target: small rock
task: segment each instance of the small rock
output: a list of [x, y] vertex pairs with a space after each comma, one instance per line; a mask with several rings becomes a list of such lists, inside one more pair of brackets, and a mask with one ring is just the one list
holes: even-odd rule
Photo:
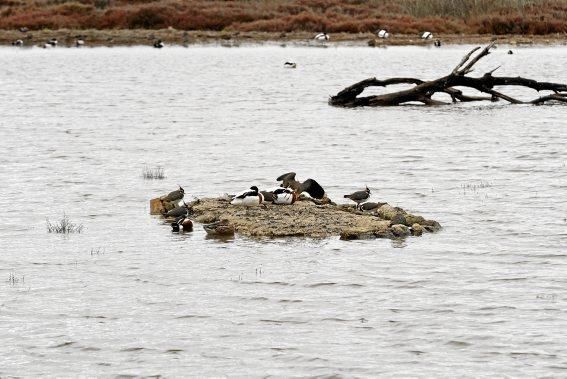
[[392, 220], [399, 212], [393, 207], [388, 204], [384, 204], [384, 205], [380, 207], [377, 211], [378, 215], [382, 218], [388, 220]]
[[405, 237], [410, 235], [410, 231], [408, 227], [404, 225], [400, 224], [396, 224], [392, 226], [391, 227], [392, 233], [397, 237]]
[[432, 220], [424, 220], [422, 224], [428, 232], [435, 232], [440, 230], [441, 229], [441, 225], [436, 221]]
[[403, 214], [399, 213], [398, 212], [391, 220], [390, 226], [398, 224], [405, 225], [407, 226], [408, 225], [406, 219], [406, 218]]
[[370, 39], [368, 42], [368, 46], [373, 47], [377, 46], [376, 45], [376, 40], [374, 39]]
[[411, 226], [411, 234], [414, 236], [421, 236], [425, 230], [423, 226], [417, 223], [416, 223]]
[[350, 229], [346, 229], [340, 232], [340, 239], [343, 240], [357, 240], [374, 239], [375, 237], [374, 233], [372, 232], [366, 231], [362, 231]]

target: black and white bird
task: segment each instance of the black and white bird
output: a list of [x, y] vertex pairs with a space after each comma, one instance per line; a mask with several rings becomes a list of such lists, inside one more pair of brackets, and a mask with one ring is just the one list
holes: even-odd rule
[[357, 191], [353, 193], [346, 195], [344, 195], [344, 197], [356, 202], [358, 204], [365, 201], [370, 197], [371, 190], [367, 187], [367, 185], [365, 190]]
[[295, 62], [292, 62], [288, 61], [284, 63], [284, 68], [296, 68], [297, 66]]
[[20, 47], [24, 45], [24, 44], [23, 40], [19, 39], [14, 41], [13, 40], [12, 45], [15, 46]]
[[77, 39], [75, 42], [75, 46], [77, 47], [81, 47], [84, 46], [85, 42], [83, 39]]
[[19, 31], [23, 33], [27, 33], [29, 30], [29, 28], [25, 27], [21, 27], [20, 26]]
[[376, 33], [379, 38], [387, 39], [390, 36], [387, 30], [383, 29]]
[[295, 179], [296, 173], [294, 172], [290, 172], [280, 176], [275, 180], [279, 181], [283, 181], [280, 186], [284, 188], [289, 188], [296, 192], [299, 195], [304, 192], [306, 192], [313, 198], [317, 199], [321, 199], [325, 196], [325, 192], [323, 188], [313, 179], [308, 179], [301, 183]]
[[441, 41], [438, 39], [437, 38], [434, 42], [434, 46], [437, 47], [441, 47]]
[[231, 202], [232, 205], [240, 205], [249, 207], [252, 206], [257, 206], [262, 204], [264, 200], [263, 194], [259, 192], [258, 187], [252, 186], [249, 191], [245, 191], [238, 195], [234, 197], [234, 198]]
[[184, 189], [180, 186], [179, 185], [179, 189], [175, 191], [173, 191], [159, 199], [163, 202], [175, 202], [183, 199], [184, 195]]
[[367, 211], [371, 210], [376, 209], [387, 203], [382, 203], [370, 202], [366, 201], [357, 204], [356, 208], [361, 211]]
[[299, 195], [294, 190], [287, 188], [279, 188], [273, 191], [273, 197], [274, 197], [272, 202], [275, 204], [284, 205], [290, 205], [294, 203], [298, 199]]
[[431, 39], [433, 38], [433, 34], [431, 32], [427, 31], [422, 34], [421, 39]]
[[314, 39], [320, 41], [328, 41], [330, 39], [329, 35], [325, 32], [321, 33], [320, 33], [315, 36]]
[[193, 229], [193, 222], [186, 216], [179, 216], [175, 222], [171, 223], [172, 231], [175, 232], [180, 232], [181, 230], [186, 231], [192, 231]]
[[52, 47], [56, 47], [58, 44], [58, 40], [56, 38], [52, 38], [46, 43], [48, 44], [52, 46]]
[[510, 55], [514, 54], [512, 50], [508, 50], [507, 54]]
[[156, 48], [163, 48], [165, 46], [163, 42], [161, 41], [163, 40], [158, 40], [154, 42], [153, 47]]

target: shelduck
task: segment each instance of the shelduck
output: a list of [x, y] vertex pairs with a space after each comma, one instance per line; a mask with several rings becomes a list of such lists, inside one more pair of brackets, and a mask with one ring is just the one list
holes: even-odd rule
[[273, 204], [287, 205], [291, 205], [292, 204], [298, 199], [299, 195], [294, 191], [288, 188], [279, 188], [273, 191], [274, 200], [273, 198]]
[[288, 61], [284, 63], [284, 68], [296, 68], [297, 66], [295, 62], [290, 62]]
[[325, 32], [321, 33], [320, 33], [315, 36], [314, 39], [320, 41], [328, 41], [330, 39], [329, 35]]
[[158, 40], [154, 42], [153, 47], [156, 48], [163, 48], [165, 46], [163, 42], [161, 41], [163, 40]]
[[431, 39], [433, 38], [433, 34], [430, 32], [427, 31], [422, 34], [421, 39]]
[[231, 202], [232, 205], [240, 205], [249, 207], [250, 206], [257, 206], [262, 204], [264, 200], [263, 195], [259, 192], [258, 187], [252, 186], [249, 191], [245, 191], [235, 197]]
[[385, 38], [383, 39], [389, 38], [389, 33], [384, 29], [380, 30], [377, 34], [378, 37], [381, 38]]

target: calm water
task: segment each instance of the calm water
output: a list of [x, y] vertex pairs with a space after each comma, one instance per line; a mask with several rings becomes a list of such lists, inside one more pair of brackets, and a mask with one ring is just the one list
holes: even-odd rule
[[[317, 376], [364, 377], [382, 376], [441, 377], [468, 376], [567, 376], [567, 106], [512, 106], [502, 103], [472, 104], [430, 108], [410, 106], [381, 109], [338, 109], [327, 106], [327, 97], [366, 77], [415, 76], [431, 79], [449, 72], [470, 47], [370, 49], [361, 47], [311, 48], [265, 46], [236, 48], [115, 48], [39, 50], [0, 49], [0, 209], [0, 376], [137, 375], [259, 377]], [[257, 241], [239, 237], [227, 242], [207, 239], [200, 226], [191, 234], [177, 235], [148, 213], [148, 199], [184, 185], [190, 198], [237, 192], [252, 185], [272, 186], [277, 176], [293, 169], [300, 178], [316, 177], [334, 200], [367, 184], [374, 198], [442, 222], [443, 232], [403, 241], [276, 240]], [[513, 56], [502, 46], [478, 65], [478, 74], [503, 64], [497, 73], [566, 83], [567, 47], [519, 48]], [[83, 233], [66, 237], [46, 232], [46, 218], [57, 221], [64, 213], [85, 227]], [[141, 173], [145, 166], [164, 166], [167, 179], [145, 182]], [[507, 93], [528, 99], [537, 93], [514, 88]], [[281, 68], [289, 58], [299, 63], [296, 71]]]

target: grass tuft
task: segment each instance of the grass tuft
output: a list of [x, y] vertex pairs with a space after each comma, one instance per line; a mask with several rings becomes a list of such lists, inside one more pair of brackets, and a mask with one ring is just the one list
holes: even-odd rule
[[77, 233], [81, 233], [84, 228], [82, 224], [76, 224], [70, 221], [67, 215], [64, 214], [62, 218], [58, 221], [52, 224], [48, 218], [46, 221], [47, 229], [49, 233], [59, 233], [64, 234]]
[[147, 166], [145, 166], [142, 173], [143, 178], [147, 180], [161, 180], [165, 178], [165, 173], [164, 168], [160, 166], [153, 168], [151, 168]]

